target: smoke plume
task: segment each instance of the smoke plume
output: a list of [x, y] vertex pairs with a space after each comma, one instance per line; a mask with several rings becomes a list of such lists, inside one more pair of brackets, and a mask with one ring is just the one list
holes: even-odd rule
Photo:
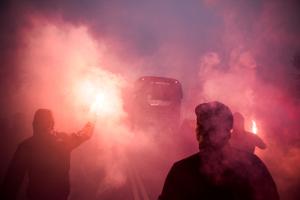
[[[300, 144], [299, 63], [294, 62], [299, 56], [300, 45], [299, 2], [295, 0], [279, 1], [259, 0], [238, 2], [233, 0], [149, 1], [80, 1], [38, 1], [34, 0], [22, 1], [15, 0], [2, 2], [0, 7], [1, 43], [0, 55], [1, 71], [0, 76], [1, 98], [1, 129], [10, 129], [17, 113], [21, 114], [26, 131], [18, 136], [18, 142], [30, 135], [30, 125], [33, 113], [37, 108], [44, 107], [53, 110], [57, 129], [69, 132], [78, 131], [91, 117], [91, 105], [96, 98], [104, 99], [101, 115], [97, 118], [95, 134], [92, 139], [73, 153], [72, 174], [73, 186], [71, 199], [94, 199], [123, 186], [130, 181], [135, 188], [144, 188], [140, 180], [145, 179], [152, 183], [154, 196], [159, 193], [168, 169], [175, 160], [185, 154], [175, 148], [174, 140], [162, 133], [154, 134], [150, 131], [132, 131], [127, 118], [128, 114], [124, 108], [126, 101], [123, 96], [124, 90], [129, 90], [140, 76], [151, 75], [176, 78], [182, 83], [184, 96], [182, 107], [182, 119], [195, 119], [193, 111], [196, 105], [202, 102], [217, 100], [229, 106], [232, 111], [242, 113], [246, 120], [246, 128], [250, 130], [252, 119], [257, 122], [258, 134], [267, 144], [267, 150], [256, 152], [266, 163], [276, 182], [282, 199], [297, 199], [299, 183]], [[190, 154], [198, 150], [190, 147], [190, 143], [194, 143], [194, 132], [178, 134], [178, 139], [189, 138], [187, 143], [182, 144]], [[139, 173], [142, 168], [145, 175], [142, 179]], [[105, 96], [95, 96], [100, 90]], [[134, 191], [131, 187], [123, 190]], [[136, 163], [133, 168], [130, 163]]]

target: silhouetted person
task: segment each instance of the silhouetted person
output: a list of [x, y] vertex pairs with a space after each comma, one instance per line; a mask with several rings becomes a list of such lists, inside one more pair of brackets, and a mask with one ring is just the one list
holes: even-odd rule
[[244, 120], [245, 122], [243, 115], [237, 112], [233, 114], [234, 120], [233, 130], [231, 135], [230, 144], [234, 147], [241, 150], [246, 151], [250, 153], [254, 153], [255, 149], [255, 147], [257, 147], [261, 149], [265, 149], [266, 145], [261, 138], [257, 135], [253, 133], [247, 132], [244, 127]]
[[159, 198], [161, 200], [221, 200], [251, 200], [278, 200], [279, 198], [275, 183], [266, 167], [260, 159], [253, 154], [233, 149], [228, 144], [233, 123], [233, 117], [229, 108], [223, 104], [218, 102], [211, 102], [198, 105], [195, 110], [197, 117], [197, 126], [196, 131], [199, 144], [199, 152], [193, 155], [175, 163], [169, 172], [164, 185], [163, 190]]
[[57, 132], [53, 132], [54, 124], [54, 120], [51, 111], [47, 109], [40, 109], [35, 112], [33, 123], [33, 136], [23, 141], [18, 147], [9, 166], [2, 188], [2, 199], [16, 199], [21, 185], [26, 174], [28, 175], [27, 197], [31, 200], [51, 200], [63, 200], [67, 199], [70, 191], [69, 168], [70, 170], [70, 155], [72, 150], [91, 137], [93, 130], [93, 124], [89, 123], [79, 132], [69, 135], [65, 133]]

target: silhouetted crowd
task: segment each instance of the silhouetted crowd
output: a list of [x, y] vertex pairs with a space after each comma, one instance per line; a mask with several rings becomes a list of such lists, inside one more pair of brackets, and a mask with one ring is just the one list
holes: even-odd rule
[[[244, 130], [244, 117], [238, 113], [233, 115], [230, 109], [225, 105], [219, 102], [200, 103], [195, 109], [196, 119], [196, 136], [199, 147], [199, 152], [174, 163], [168, 174], [158, 200], [194, 200], [203, 199], [211, 200], [215, 199], [248, 200], [278, 200], [279, 198], [275, 182], [264, 163], [254, 154], [254, 147], [266, 148], [264, 142], [258, 137]], [[9, 165], [1, 187], [1, 199], [20, 199], [19, 195], [24, 179], [28, 178], [26, 185], [26, 198], [32, 200], [67, 200], [70, 193], [70, 179], [69, 174], [70, 168], [71, 152], [84, 142], [91, 138], [94, 127], [94, 123], [87, 123], [82, 130], [71, 134], [54, 131], [54, 117], [49, 109], [39, 109], [35, 113], [32, 125], [34, 134], [19, 144]]]

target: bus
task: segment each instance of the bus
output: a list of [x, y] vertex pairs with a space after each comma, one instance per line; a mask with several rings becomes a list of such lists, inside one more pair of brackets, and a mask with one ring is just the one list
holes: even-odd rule
[[174, 130], [174, 128], [178, 128], [180, 124], [181, 102], [183, 97], [182, 86], [178, 80], [171, 78], [151, 76], [143, 76], [136, 81], [134, 85], [132, 100], [131, 105], [132, 122], [134, 127], [143, 128], [147, 128], [151, 127], [155, 129], [169, 129]]

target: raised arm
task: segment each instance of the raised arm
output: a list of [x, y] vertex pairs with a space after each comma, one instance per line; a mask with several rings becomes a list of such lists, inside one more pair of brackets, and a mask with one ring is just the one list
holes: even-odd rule
[[258, 148], [262, 149], [266, 149], [267, 147], [263, 140], [259, 137], [260, 136], [255, 135], [255, 143]]
[[73, 149], [77, 147], [87, 140], [90, 139], [93, 133], [94, 128], [94, 124], [89, 122], [81, 129], [81, 130], [75, 133], [69, 134], [64, 133], [60, 132], [57, 132], [56, 135], [64, 141], [68, 147], [68, 148]]

